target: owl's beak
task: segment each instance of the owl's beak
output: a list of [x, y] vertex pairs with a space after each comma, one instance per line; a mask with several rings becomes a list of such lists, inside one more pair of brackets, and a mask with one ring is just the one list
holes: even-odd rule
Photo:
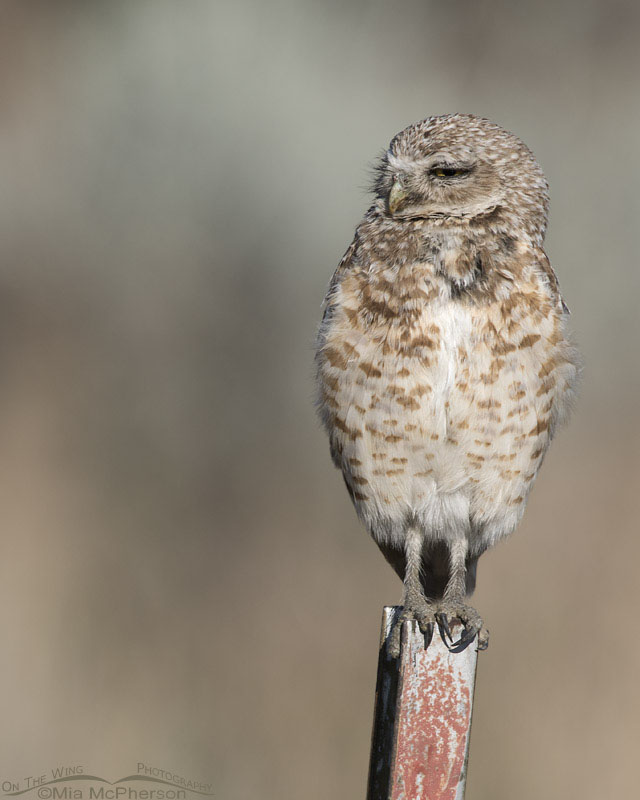
[[407, 199], [407, 194], [399, 181], [395, 181], [389, 194], [388, 201], [389, 214], [394, 215], [397, 210], [401, 208]]

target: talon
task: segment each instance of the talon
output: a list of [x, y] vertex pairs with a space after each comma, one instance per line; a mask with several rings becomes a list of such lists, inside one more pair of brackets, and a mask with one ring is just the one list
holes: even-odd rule
[[443, 642], [449, 647], [446, 636], [447, 638], [448, 636], [449, 642], [453, 642], [453, 637], [446, 614], [443, 612], [438, 612], [435, 616]]
[[[443, 602], [435, 614], [435, 618], [439, 626], [441, 637], [448, 650], [452, 653], [459, 653], [466, 649], [477, 637], [478, 643], [478, 650], [484, 650], [488, 647], [489, 633], [484, 627], [482, 619], [475, 609], [462, 603]], [[455, 620], [459, 620], [462, 624], [462, 630], [455, 642], [450, 628]]]
[[424, 625], [424, 629], [421, 625], [421, 629], [424, 636], [425, 644], [425, 649], [428, 648], [431, 643], [433, 637], [434, 631], [434, 622], [429, 622]]
[[451, 653], [459, 653], [465, 650], [473, 641], [478, 633], [476, 628], [466, 628], [465, 626], [458, 642], [452, 643], [449, 649]]
[[389, 657], [395, 659], [399, 657], [402, 649], [402, 629], [405, 622], [415, 622], [424, 636], [425, 645], [425, 649], [429, 646], [432, 640], [434, 632], [434, 621], [433, 608], [425, 601], [422, 603], [418, 603], [405, 606], [395, 619], [387, 641], [387, 653]]

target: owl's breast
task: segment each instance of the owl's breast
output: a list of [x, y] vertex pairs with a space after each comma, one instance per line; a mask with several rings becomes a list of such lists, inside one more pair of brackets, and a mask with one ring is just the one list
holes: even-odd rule
[[348, 292], [339, 297], [319, 354], [320, 408], [330, 436], [334, 460], [344, 471], [355, 499], [368, 497], [367, 492], [375, 491], [387, 502], [427, 490], [414, 482], [436, 482], [441, 488], [453, 491], [466, 482], [467, 462], [451, 422], [468, 416], [468, 403], [460, 403], [457, 385], [465, 375], [469, 342], [473, 332], [473, 314], [468, 306], [450, 301], [441, 302], [437, 293], [429, 300], [426, 284], [413, 293], [404, 292], [385, 305], [386, 314], [377, 314], [372, 322], [371, 300], [381, 304], [380, 297], [365, 295], [365, 302], [357, 306]]
[[479, 519], [500, 507], [516, 512], [522, 506], [548, 444], [551, 430], [568, 378], [560, 321], [551, 305], [526, 287], [485, 303], [468, 302], [464, 297], [453, 297], [433, 280], [420, 282], [418, 273], [388, 286], [355, 290], [346, 280], [337, 293], [331, 314], [324, 329], [318, 357], [321, 414], [330, 435], [333, 458], [343, 471], [355, 504], [374, 505], [378, 516], [391, 509], [415, 510], [430, 497], [463, 493], [470, 501], [470, 513]]

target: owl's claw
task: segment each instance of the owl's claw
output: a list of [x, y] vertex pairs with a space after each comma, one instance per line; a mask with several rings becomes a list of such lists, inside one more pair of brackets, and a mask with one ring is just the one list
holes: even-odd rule
[[416, 621], [425, 639], [425, 648], [428, 647], [432, 640], [435, 627], [435, 619], [432, 608], [425, 602], [417, 607], [405, 606], [394, 623], [388, 641], [388, 652], [391, 658], [399, 658], [401, 647], [401, 637], [403, 624], [407, 621]]
[[[436, 625], [444, 644], [451, 653], [461, 653], [477, 638], [477, 649], [481, 651], [487, 649], [489, 641], [489, 633], [485, 627], [482, 619], [476, 610], [464, 604], [441, 603], [436, 609], [425, 601], [414, 608], [408, 604], [403, 608], [393, 625], [388, 642], [388, 654], [392, 659], [400, 656], [402, 628], [405, 621], [416, 621], [425, 638], [425, 649], [431, 644]], [[459, 638], [455, 641], [452, 627], [462, 626]]]
[[[489, 641], [489, 632], [484, 626], [483, 620], [475, 609], [464, 604], [456, 605], [443, 604], [435, 616], [440, 630], [441, 638], [451, 653], [459, 653], [464, 650], [477, 638], [478, 643], [477, 650], [482, 651], [487, 649]], [[462, 631], [458, 640], [454, 642], [451, 630], [451, 626], [454, 619], [459, 620], [462, 625]]]
[[422, 631], [424, 636], [425, 644], [425, 649], [429, 647], [433, 638], [434, 630], [434, 623], [430, 622], [425, 625], [425, 630]]
[[446, 646], [449, 647], [449, 643], [453, 643], [453, 637], [447, 617], [445, 613], [440, 611], [435, 614], [435, 618], [438, 625], [441, 637]]
[[464, 628], [462, 634], [457, 642], [453, 642], [449, 648], [450, 652], [455, 653], [459, 653], [466, 649], [473, 641], [477, 637], [477, 633], [474, 629]]

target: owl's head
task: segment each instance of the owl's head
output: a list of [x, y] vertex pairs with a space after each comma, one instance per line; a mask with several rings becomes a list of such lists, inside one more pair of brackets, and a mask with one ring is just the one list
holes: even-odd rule
[[546, 229], [548, 205], [548, 184], [534, 156], [524, 143], [514, 135], [488, 120], [471, 115], [453, 114], [429, 118], [410, 126], [395, 136], [377, 168], [375, 191], [387, 214], [395, 219], [438, 218], [444, 222], [483, 217], [495, 211], [506, 225], [526, 231], [534, 241], [541, 244]]

